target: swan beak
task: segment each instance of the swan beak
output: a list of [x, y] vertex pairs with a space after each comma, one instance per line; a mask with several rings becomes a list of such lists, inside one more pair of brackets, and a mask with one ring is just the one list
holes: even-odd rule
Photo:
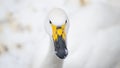
[[55, 51], [56, 55], [61, 59], [65, 59], [68, 54], [68, 50], [67, 49], [65, 39], [64, 41], [60, 35], [58, 38], [58, 41], [54, 41]]
[[66, 45], [66, 34], [64, 30], [65, 26], [65, 23], [64, 25], [58, 27], [54, 25], [52, 25], [52, 30], [53, 32], [52, 37], [54, 42], [55, 52], [57, 56], [61, 59], [65, 59], [68, 54], [68, 51]]

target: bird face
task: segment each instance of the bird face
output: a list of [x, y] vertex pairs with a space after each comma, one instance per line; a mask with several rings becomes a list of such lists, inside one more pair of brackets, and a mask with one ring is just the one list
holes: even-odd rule
[[69, 22], [68, 24], [68, 19], [64, 11], [60, 9], [55, 9], [51, 11], [48, 17], [49, 21], [47, 22], [48, 26], [47, 27], [47, 31], [50, 36], [52, 41], [53, 41], [54, 49], [56, 56], [60, 58], [61, 59], [65, 59], [68, 54], [68, 51], [66, 43], [66, 37], [68, 30]]
[[68, 51], [66, 45], [66, 34], [65, 30], [66, 24], [60, 25], [62, 26], [57, 26], [51, 23], [52, 31], [52, 39], [54, 44], [55, 50], [56, 55], [61, 59], [63, 59], [68, 55]]

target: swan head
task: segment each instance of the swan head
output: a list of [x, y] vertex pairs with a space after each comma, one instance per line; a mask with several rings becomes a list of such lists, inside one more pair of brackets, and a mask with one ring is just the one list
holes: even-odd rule
[[51, 11], [50, 12], [48, 15], [47, 21], [45, 26], [46, 28], [46, 30], [50, 37], [52, 41], [54, 48], [54, 49], [56, 56], [60, 58], [61, 59], [65, 59], [68, 54], [68, 51], [66, 43], [66, 36], [68, 32], [69, 25], [68, 18], [65, 12], [63, 12], [65, 11], [59, 8], [56, 8]]

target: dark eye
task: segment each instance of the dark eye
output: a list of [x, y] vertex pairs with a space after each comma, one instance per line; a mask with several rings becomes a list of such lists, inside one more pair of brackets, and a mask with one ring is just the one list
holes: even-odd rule
[[49, 23], [52, 24], [52, 23], [49, 19]]
[[65, 22], [66, 25], [67, 21], [67, 19]]

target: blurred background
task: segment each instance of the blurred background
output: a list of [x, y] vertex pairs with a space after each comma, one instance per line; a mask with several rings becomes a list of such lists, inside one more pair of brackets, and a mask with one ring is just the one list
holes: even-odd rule
[[70, 25], [69, 32], [67, 36], [68, 37], [67, 41], [68, 43], [67, 48], [68, 46], [69, 53], [68, 57], [64, 60], [64, 63], [63, 68], [120, 68], [120, 0], [0, 0], [0, 68], [41, 68], [42, 62], [48, 52], [49, 42], [49, 37], [46, 33], [44, 29], [44, 24], [49, 11], [54, 8], [62, 8], [67, 14], [69, 19]]

